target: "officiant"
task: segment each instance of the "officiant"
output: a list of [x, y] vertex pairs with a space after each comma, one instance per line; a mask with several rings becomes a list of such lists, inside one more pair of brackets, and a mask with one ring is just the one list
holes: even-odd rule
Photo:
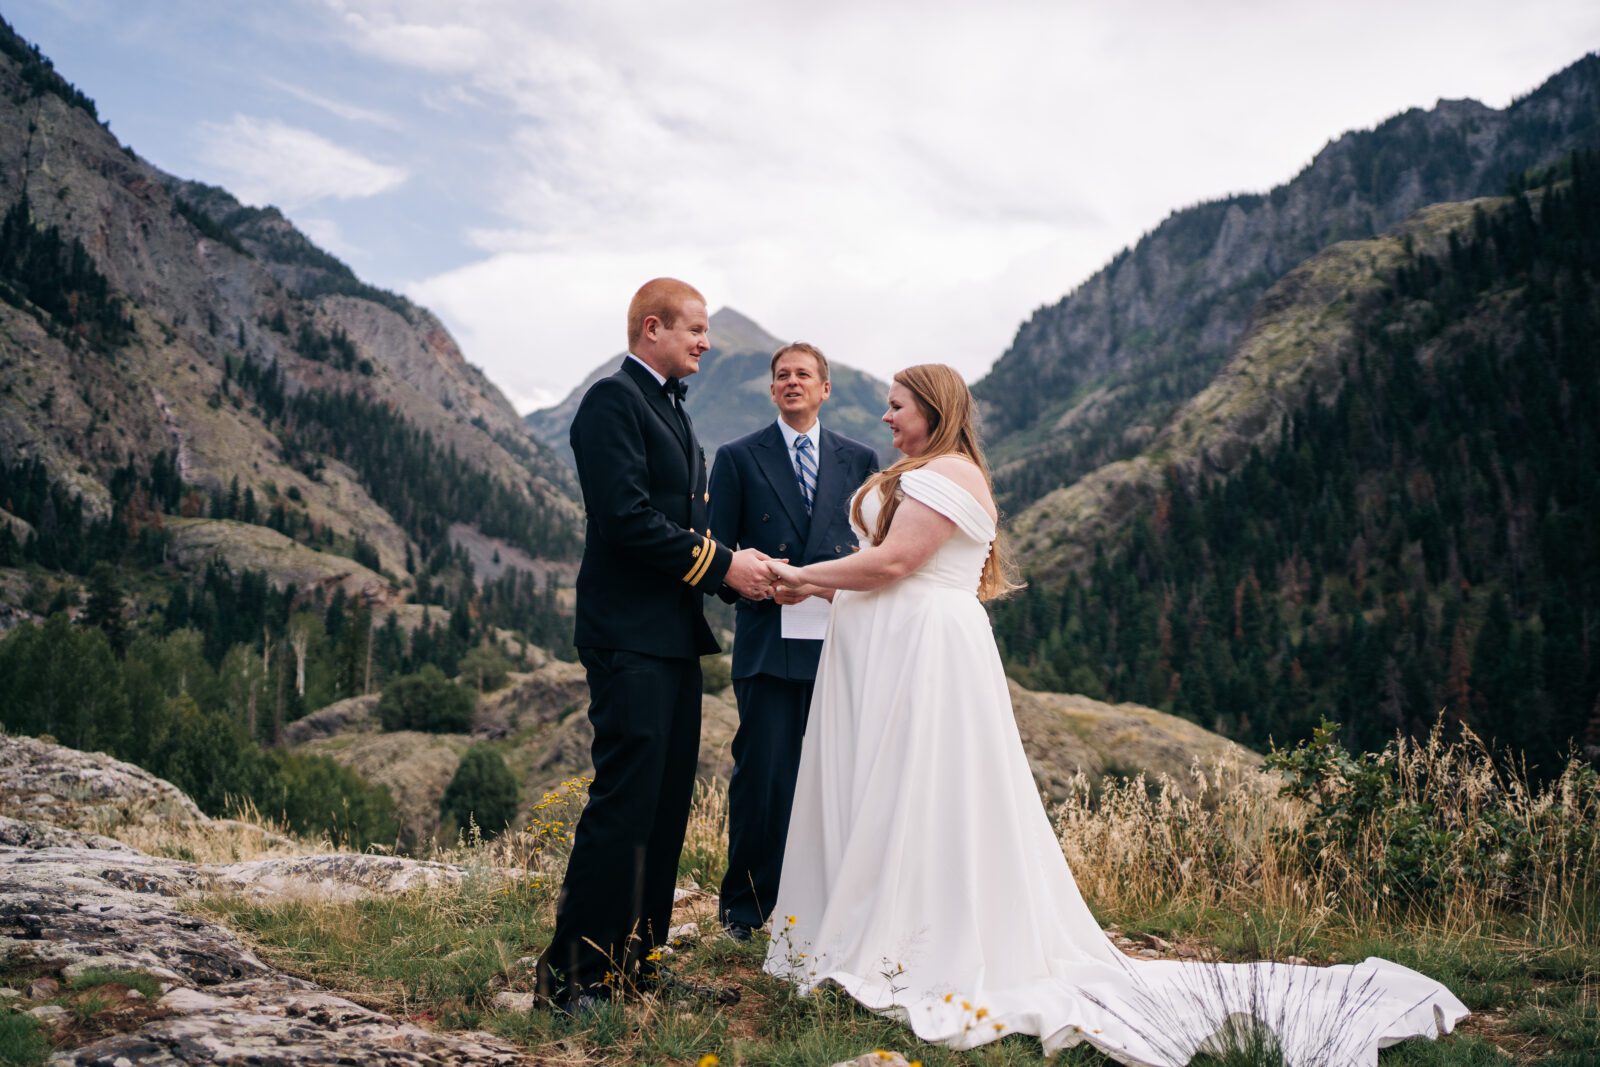
[[[767, 921], [777, 894], [796, 775], [818, 661], [827, 603], [810, 597], [810, 603], [742, 600], [737, 603], [732, 675], [740, 722], [732, 745], [734, 764], [729, 793], [729, 863], [720, 891], [719, 916], [730, 937], [743, 941]], [[772, 356], [770, 394], [779, 415], [771, 425], [718, 448], [710, 479], [710, 530], [719, 542], [739, 548], [753, 548], [797, 565], [837, 558], [856, 548], [847, 515], [852, 494], [879, 466], [872, 448], [822, 427], [818, 413], [832, 392], [828, 361], [817, 347], [798, 341], [781, 348]]]

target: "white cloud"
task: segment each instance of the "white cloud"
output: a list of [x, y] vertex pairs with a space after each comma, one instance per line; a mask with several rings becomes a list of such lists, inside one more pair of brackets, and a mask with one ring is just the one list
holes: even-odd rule
[[223, 184], [248, 203], [270, 203], [288, 209], [327, 199], [353, 199], [371, 197], [398, 187], [408, 176], [406, 169], [377, 162], [312, 132], [274, 120], [235, 114], [228, 123], [204, 123], [201, 128], [202, 144], [197, 158], [216, 171]]
[[806, 335], [837, 358], [884, 375], [910, 361], [947, 360], [975, 378], [1004, 350], [1023, 318], [1060, 297], [1176, 208], [1237, 191], [1263, 190], [1288, 179], [1331, 137], [1444, 96], [1474, 96], [1500, 107], [1600, 42], [1600, 8], [1578, 0], [1532, 0], [1513, 10], [1490, 0], [1315, 5], [1146, 3], [1108, 6], [1013, 0], [1007, 2], [766, 5], [720, 0], [667, 0], [649, 6], [507, 0], [329, 0], [353, 48], [407, 69], [421, 99], [498, 119], [504, 148], [474, 191], [497, 218], [464, 234], [481, 259], [409, 285], [408, 293], [439, 311], [477, 362], [514, 398], [562, 394], [619, 345], [621, 311], [640, 280], [675, 272], [782, 336]]
[[305, 87], [275, 78], [268, 78], [267, 83], [277, 90], [345, 120], [367, 124], [394, 130], [402, 129], [400, 121], [393, 116], [381, 111], [363, 107], [321, 95]]

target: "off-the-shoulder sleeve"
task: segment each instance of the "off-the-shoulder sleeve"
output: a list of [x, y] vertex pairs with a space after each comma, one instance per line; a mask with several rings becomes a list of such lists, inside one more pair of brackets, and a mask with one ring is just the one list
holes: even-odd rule
[[975, 541], [988, 542], [994, 539], [996, 533], [995, 522], [968, 491], [954, 481], [943, 475], [925, 468], [918, 468], [904, 473], [900, 479], [900, 486], [905, 495], [931, 508], [953, 521], [961, 532]]

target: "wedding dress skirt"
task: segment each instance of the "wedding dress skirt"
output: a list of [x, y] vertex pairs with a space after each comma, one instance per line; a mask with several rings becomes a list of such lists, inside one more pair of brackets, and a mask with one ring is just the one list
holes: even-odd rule
[[[1020, 741], [996, 644], [975, 590], [996, 528], [986, 512], [960, 485], [932, 471], [914, 469], [901, 477], [901, 491], [954, 521], [958, 531], [915, 575], [875, 591], [836, 593], [811, 704], [765, 969], [808, 990], [833, 981], [869, 1009], [903, 1020], [923, 1040], [965, 1050], [1013, 1033], [1037, 1035], [1047, 1053], [1086, 1042], [1124, 1064], [1177, 1067], [1254, 1025], [1269, 1032], [1291, 1067], [1376, 1065], [1377, 1049], [1411, 1037], [1445, 1035], [1468, 1011], [1445, 987], [1414, 971], [1383, 960], [1325, 968], [1264, 963], [1238, 965], [1128, 959], [1107, 939], [1080, 895], [1044, 809]], [[862, 504], [870, 528], [878, 511], [875, 492]]]

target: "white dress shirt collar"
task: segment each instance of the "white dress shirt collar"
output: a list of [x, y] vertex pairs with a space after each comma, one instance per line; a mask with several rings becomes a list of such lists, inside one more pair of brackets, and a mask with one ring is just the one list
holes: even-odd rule
[[630, 352], [627, 356], [645, 369], [656, 380], [658, 384], [664, 386], [666, 382], [667, 378], [637, 356]]
[[792, 461], [794, 457], [796, 439], [803, 433], [807, 435], [811, 443], [814, 455], [820, 455], [820, 420], [814, 422], [808, 430], [800, 431], [794, 429], [780, 417], [777, 421], [778, 427], [784, 439], [786, 447]]

